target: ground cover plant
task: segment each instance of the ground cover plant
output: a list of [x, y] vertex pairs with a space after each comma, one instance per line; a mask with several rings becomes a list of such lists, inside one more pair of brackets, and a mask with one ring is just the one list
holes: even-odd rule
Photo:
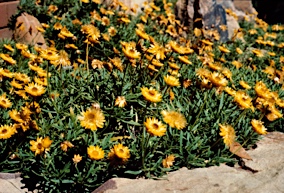
[[[22, 0], [20, 4], [19, 15], [25, 11], [37, 17], [43, 25], [36, 29], [45, 35], [48, 47], [43, 48], [7, 40], [0, 41], [0, 98], [0, 113], [2, 118], [0, 125], [0, 171], [5, 172], [21, 172], [26, 187], [44, 192], [90, 192], [111, 177], [119, 176], [131, 178], [143, 177], [155, 178], [182, 167], [206, 167], [223, 163], [236, 163], [238, 153], [232, 150], [234, 146], [247, 148], [254, 144], [260, 136], [274, 130], [283, 131], [283, 70], [284, 57], [283, 53], [284, 41], [282, 24], [270, 26], [252, 14], [247, 16], [230, 42], [222, 43], [216, 30], [188, 29], [182, 26], [175, 16], [173, 10], [174, 4], [165, 0], [145, 4], [144, 10], [140, 12], [117, 1], [102, 3], [97, 0], [40, 1]], [[19, 25], [14, 27], [24, 31], [25, 25]], [[15, 22], [16, 15], [11, 21], [11, 27]], [[225, 26], [218, 26], [224, 30]], [[243, 154], [239, 157], [247, 157]]]

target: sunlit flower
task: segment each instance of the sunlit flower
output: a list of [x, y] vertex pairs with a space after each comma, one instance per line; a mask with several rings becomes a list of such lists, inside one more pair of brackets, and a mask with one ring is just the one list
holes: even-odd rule
[[14, 88], [21, 89], [23, 88], [23, 85], [15, 80], [14, 78], [10, 83], [10, 85], [14, 87]]
[[74, 164], [75, 164], [79, 163], [82, 159], [82, 155], [81, 157], [80, 154], [76, 154], [78, 155], [74, 154], [74, 157], [72, 159]]
[[188, 60], [188, 56], [178, 56], [178, 59], [186, 64], [192, 64], [192, 62]]
[[88, 147], [87, 150], [88, 156], [93, 160], [98, 160], [103, 159], [105, 154], [103, 149], [101, 147], [97, 146], [94, 146], [92, 145]]
[[191, 49], [186, 47], [181, 46], [174, 41], [170, 41], [169, 44], [171, 47], [171, 49], [180, 54], [189, 54], [194, 52], [195, 51]]
[[44, 94], [45, 92], [45, 88], [43, 86], [36, 83], [29, 83], [28, 86], [25, 86], [25, 91], [31, 95], [37, 97], [35, 96], [40, 96]]
[[258, 57], [263, 57], [264, 55], [262, 51], [258, 49], [255, 49], [251, 51]]
[[156, 90], [152, 88], [148, 89], [147, 87], [142, 87], [141, 90], [143, 97], [144, 95], [145, 100], [152, 102], [158, 102], [162, 101], [162, 95]]
[[119, 71], [123, 72], [124, 67], [120, 58], [118, 57], [116, 57], [112, 59], [110, 58], [109, 58], [112, 63]]
[[162, 164], [164, 168], [169, 168], [174, 165], [173, 164], [173, 163], [175, 159], [175, 156], [172, 154], [166, 157], [166, 158], [162, 160]]
[[19, 50], [26, 50], [28, 47], [26, 44], [18, 43], [16, 43], [16, 48]]
[[242, 54], [244, 52], [238, 47], [237, 46], [236, 51], [238, 54]]
[[149, 40], [149, 35], [143, 31], [139, 29], [136, 29], [135, 31], [137, 35], [141, 38], [146, 39], [144, 40]]
[[8, 125], [1, 125], [0, 128], [0, 139], [7, 139], [9, 138], [16, 133], [17, 133], [17, 131], [15, 127], [11, 125], [10, 126]]
[[108, 27], [108, 32], [110, 35], [111, 36], [115, 36], [117, 32], [117, 31], [112, 25], [109, 29]]
[[53, 141], [48, 138], [50, 137], [45, 137], [44, 139], [41, 137], [37, 137], [37, 139], [35, 142], [34, 140], [30, 141], [31, 148], [30, 146], [31, 151], [35, 152], [35, 156], [36, 155], [43, 153], [46, 150], [48, 150], [52, 142]]
[[140, 52], [137, 51], [135, 47], [136, 47], [135, 43], [133, 42], [128, 42], [130, 43], [125, 42], [121, 42], [122, 46], [122, 50], [126, 57], [131, 58], [129, 59], [133, 59], [140, 58], [140, 54], [141, 56]]
[[10, 51], [13, 52], [14, 52], [14, 49], [10, 44], [6, 45], [8, 44], [4, 44], [4, 48], [5, 48]]
[[97, 108], [90, 108], [85, 111], [87, 112], [82, 112], [80, 117], [79, 115], [78, 118], [80, 121], [81, 126], [87, 128], [85, 129], [97, 130], [99, 128], [103, 128], [105, 120], [105, 117], [101, 109]]
[[280, 111], [281, 110], [279, 110], [274, 106], [276, 105], [271, 105], [267, 107], [269, 108], [267, 109], [271, 112], [267, 114], [266, 115], [266, 116], [269, 121], [275, 121], [275, 120], [283, 117], [283, 116]]
[[272, 98], [271, 92], [270, 91], [262, 81], [258, 81], [255, 86], [255, 91], [257, 95], [265, 99], [269, 99]]
[[3, 60], [13, 65], [17, 63], [16, 60], [13, 59], [10, 55], [1, 53], [0, 56]]
[[67, 44], [66, 43], [65, 48], [71, 48], [77, 50], [79, 48], [74, 44]]
[[245, 89], [251, 89], [251, 86], [249, 84], [242, 80], [242, 81], [239, 82], [240, 85]]
[[62, 29], [61, 27], [60, 33], [58, 33], [65, 37], [70, 37], [70, 38], [74, 37], [74, 33], [73, 35], [66, 27], [65, 25]]
[[209, 46], [212, 46], [214, 44], [208, 40], [201, 40], [201, 42]]
[[236, 61], [232, 61], [232, 63], [238, 70], [241, 66], [242, 68], [242, 63], [238, 61], [234, 60]]
[[254, 110], [254, 108], [252, 104], [252, 99], [246, 92], [239, 90], [239, 92], [238, 90], [234, 96], [234, 100], [241, 108], [246, 109], [251, 108], [253, 112]]
[[64, 27], [60, 24], [62, 23], [56, 22], [53, 26], [54, 29], [56, 30], [60, 30]]
[[229, 51], [225, 46], [218, 46], [219, 50], [224, 53], [230, 53], [230, 49]]
[[40, 57], [41, 57], [47, 60], [58, 60], [59, 57], [57, 52], [55, 50], [49, 49], [45, 49], [47, 50], [42, 50], [40, 53]]
[[145, 123], [144, 121], [144, 124], [147, 130], [147, 132], [154, 136], [160, 136], [158, 137], [165, 135], [166, 131], [166, 126], [161, 122], [157, 119], [155, 118], [148, 118], [147, 118]]
[[179, 79], [175, 77], [170, 75], [166, 75], [165, 77], [164, 75], [164, 81], [165, 81], [167, 85], [172, 86], [178, 86], [176, 87], [180, 86], [180, 84]]
[[267, 134], [267, 132], [265, 126], [262, 124], [264, 123], [258, 120], [254, 119], [252, 120], [251, 121], [252, 126], [254, 130], [254, 131], [261, 135], [263, 135]]
[[229, 146], [234, 142], [236, 137], [234, 128], [233, 127], [229, 125], [225, 125], [219, 124], [220, 128], [220, 136], [224, 137], [223, 138], [223, 142], [224, 140], [225, 145]]
[[14, 78], [19, 81], [21, 81], [26, 84], [30, 82], [30, 78], [27, 74], [21, 73], [14, 73]]
[[158, 59], [164, 60], [166, 56], [165, 55], [166, 49], [162, 46], [157, 43], [158, 42], [152, 42], [154, 43], [150, 45], [152, 46], [147, 50], [147, 52], [152, 54], [155, 55], [156, 59], [157, 59], [160, 60]]
[[5, 108], [6, 109], [11, 107], [12, 106], [12, 102], [6, 97], [6, 93], [5, 93], [1, 95], [0, 98], [0, 106], [1, 108]]
[[14, 91], [17, 95], [21, 96], [23, 99], [27, 100], [28, 99], [28, 95], [27, 97], [25, 90], [17, 90], [19, 91]]
[[130, 157], [130, 149], [129, 151], [128, 147], [124, 146], [121, 144], [117, 144], [113, 146], [113, 148], [115, 155], [119, 158], [125, 160], [123, 161], [127, 161]]
[[83, 25], [81, 29], [82, 32], [88, 35], [87, 36], [87, 37], [89, 41], [93, 43], [97, 43], [100, 36], [101, 36], [100, 34], [100, 30], [98, 28], [91, 24], [87, 24], [89, 25]]
[[180, 130], [186, 127], [187, 125], [187, 121], [183, 114], [180, 113], [175, 111], [169, 111], [163, 110], [161, 113], [163, 117], [164, 122], [166, 123], [173, 128], [178, 128], [176, 129]]
[[62, 150], [66, 152], [68, 149], [69, 148], [71, 148], [75, 146], [69, 141], [65, 141], [61, 143], [60, 146]]
[[124, 96], [118, 96], [115, 101], [115, 106], [117, 106], [121, 108], [125, 107], [126, 104], [127, 106], [127, 104], [126, 100]]
[[209, 75], [209, 80], [211, 81], [213, 85], [218, 86], [216, 87], [223, 86], [223, 87], [227, 86], [228, 82], [228, 80], [221, 74], [217, 72], [213, 72], [213, 74], [212, 72], [210, 77]]

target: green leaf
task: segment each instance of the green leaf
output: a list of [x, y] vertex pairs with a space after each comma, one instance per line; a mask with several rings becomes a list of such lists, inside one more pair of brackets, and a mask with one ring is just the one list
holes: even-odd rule
[[129, 170], [124, 172], [127, 174], [130, 174], [137, 175], [143, 172], [141, 171], [143, 170], [133, 171]]
[[74, 181], [72, 180], [62, 180], [62, 183], [74, 183]]
[[129, 121], [125, 121], [121, 119], [122, 122], [132, 125], [137, 126], [141, 126], [141, 124], [133, 121], [134, 120]]

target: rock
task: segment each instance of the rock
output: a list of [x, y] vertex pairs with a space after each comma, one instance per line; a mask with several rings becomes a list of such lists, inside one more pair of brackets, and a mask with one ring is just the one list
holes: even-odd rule
[[38, 27], [42, 28], [42, 26], [38, 20], [33, 16], [30, 15], [26, 13], [22, 13], [17, 19], [16, 21], [15, 28], [14, 32], [13, 37], [17, 42], [19, 42], [27, 44], [35, 45], [42, 48], [46, 48], [47, 47], [46, 44], [43, 34], [38, 30]]
[[114, 178], [109, 180], [92, 193], [123, 193], [127, 192], [138, 193], [174, 193], [186, 193], [190, 192], [199, 193], [209, 193], [226, 192], [235, 193], [239, 192], [262, 193], [270, 192], [277, 193], [283, 192], [284, 188], [284, 134], [279, 132], [273, 132], [268, 134], [261, 140], [257, 144], [257, 148], [249, 150], [247, 151], [253, 160], [249, 160], [243, 161], [241, 168], [237, 163], [234, 167], [230, 167], [223, 164], [207, 168], [200, 168], [189, 170], [186, 168], [182, 168], [174, 172], [170, 172], [167, 176], [160, 180], [144, 179], [136, 179]]
[[247, 1], [241, 0], [234, 0], [233, 3], [237, 11], [238, 10], [244, 12], [242, 13], [252, 14], [256, 12], [255, 8], [254, 8], [251, 0], [245, 0]]

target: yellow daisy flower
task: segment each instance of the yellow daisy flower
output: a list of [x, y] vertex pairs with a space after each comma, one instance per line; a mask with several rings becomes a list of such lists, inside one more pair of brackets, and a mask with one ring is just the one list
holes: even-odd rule
[[147, 52], [152, 54], [156, 56], [156, 60], [157, 59], [160, 60], [158, 59], [164, 60], [166, 56], [165, 54], [166, 50], [163, 46], [160, 45], [156, 42], [152, 42], [154, 43], [150, 45], [152, 46], [147, 50]]
[[186, 64], [192, 64], [192, 62], [188, 60], [188, 57], [186, 56], [178, 56], [178, 59]]
[[135, 30], [136, 34], [137, 35], [141, 38], [146, 39], [144, 40], [149, 40], [150, 39], [148, 34], [143, 31], [139, 29], [137, 29]]
[[175, 86], [179, 87], [180, 85], [179, 79], [173, 76], [169, 75], [165, 76], [164, 77], [164, 81], [165, 81], [167, 85], [174, 87]]
[[0, 56], [3, 60], [13, 65], [17, 63], [16, 60], [15, 60], [10, 56], [7, 54], [5, 54], [1, 53]]
[[96, 128], [103, 128], [105, 120], [105, 117], [101, 109], [99, 108], [88, 108], [86, 112], [82, 112], [81, 115], [83, 116], [78, 116], [78, 118], [80, 121], [81, 126], [87, 129], [96, 130], [98, 129]]
[[129, 59], [133, 59], [140, 58], [140, 54], [141, 56], [140, 52], [137, 51], [135, 47], [136, 47], [135, 43], [133, 42], [128, 42], [130, 43], [125, 42], [121, 42], [122, 48], [122, 50], [126, 57], [131, 58]]
[[42, 50], [40, 53], [40, 57], [41, 57], [44, 59], [53, 61], [51, 60], [58, 60], [59, 57], [57, 52], [55, 50], [49, 49], [45, 49], [47, 50]]
[[169, 168], [174, 165], [173, 164], [173, 163], [175, 159], [175, 156], [172, 154], [166, 157], [166, 158], [162, 160], [162, 164], [164, 168]]
[[75, 164], [79, 163], [82, 159], [82, 155], [81, 157], [80, 154], [76, 154], [78, 155], [74, 154], [74, 157], [72, 159], [74, 164]]
[[163, 110], [161, 113], [163, 117], [164, 122], [166, 123], [173, 128], [178, 128], [176, 129], [180, 130], [186, 127], [187, 125], [187, 121], [183, 114], [180, 113], [175, 111], [169, 111]]
[[225, 145], [229, 146], [234, 142], [236, 137], [234, 128], [233, 127], [229, 125], [225, 125], [219, 124], [220, 128], [220, 136], [224, 137], [223, 138], [223, 142], [224, 140]]
[[43, 86], [36, 83], [29, 83], [28, 86], [25, 86], [25, 91], [29, 94], [36, 97], [39, 96], [43, 95], [45, 92], [45, 88]]
[[30, 82], [30, 77], [27, 75], [23, 73], [14, 73], [14, 78], [17, 80], [24, 82], [26, 84]]
[[87, 150], [88, 156], [93, 160], [99, 160], [104, 158], [104, 154], [105, 154], [103, 149], [98, 146], [94, 146], [92, 145], [88, 147]]
[[20, 50], [26, 50], [28, 47], [26, 44], [18, 43], [16, 43], [16, 48]]
[[245, 89], [251, 89], [250, 85], [244, 81], [240, 81], [239, 84]]
[[113, 149], [116, 156], [121, 159], [126, 160], [130, 158], [130, 149], [129, 151], [128, 147], [124, 146], [121, 144], [118, 144], [114, 145]]
[[6, 45], [8, 44], [4, 44], [4, 48], [5, 48], [10, 51], [13, 52], [14, 52], [14, 48], [12, 48], [12, 46], [10, 44]]
[[162, 95], [156, 90], [152, 88], [149, 89], [145, 87], [142, 87], [141, 90], [143, 97], [144, 95], [145, 100], [152, 102], [158, 102], [162, 101]]
[[35, 152], [35, 156], [36, 155], [43, 153], [45, 149], [43, 146], [43, 140], [41, 136], [39, 139], [39, 136], [35, 142], [34, 140], [30, 141], [31, 148], [30, 146], [31, 151]]
[[264, 123], [258, 120], [254, 119], [252, 120], [251, 121], [252, 126], [254, 130], [254, 131], [261, 135], [263, 135], [267, 134], [267, 132], [265, 126], [262, 124]]
[[5, 108], [9, 108], [13, 105], [12, 104], [8, 98], [6, 98], [6, 93], [5, 93], [1, 95], [0, 98], [0, 107], [4, 108], [7, 109]]
[[223, 86], [223, 87], [227, 86], [228, 82], [228, 80], [221, 74], [217, 72], [213, 72], [213, 74], [212, 72], [210, 77], [209, 75], [209, 80], [211, 81], [213, 85], [218, 86], [216, 87]]
[[252, 99], [246, 92], [239, 90], [239, 92], [238, 90], [234, 96], [234, 100], [241, 108], [246, 109], [251, 108], [253, 112], [254, 110], [254, 108], [252, 103]]
[[62, 150], [66, 152], [68, 149], [69, 148], [71, 148], [75, 146], [69, 141], [65, 141], [61, 143], [60, 146]]
[[159, 121], [158, 119], [154, 118], [148, 118], [147, 118], [145, 123], [144, 121], [145, 128], [146, 126], [147, 132], [149, 132], [151, 135], [156, 136], [160, 136], [158, 137], [165, 135], [166, 131], [166, 126]]
[[0, 139], [7, 139], [9, 138], [16, 133], [17, 133], [17, 131], [15, 127], [10, 125], [11, 126], [7, 125], [1, 125], [0, 128]]
[[115, 106], [117, 106], [121, 108], [125, 107], [127, 104], [126, 100], [124, 96], [118, 96], [115, 101]]

